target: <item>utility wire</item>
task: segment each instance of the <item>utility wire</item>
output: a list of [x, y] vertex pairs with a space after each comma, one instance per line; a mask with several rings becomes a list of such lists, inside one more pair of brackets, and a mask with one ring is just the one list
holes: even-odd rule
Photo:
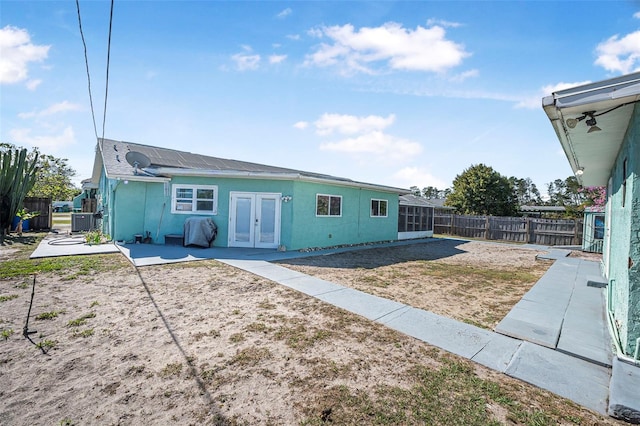
[[88, 83], [88, 88], [90, 104], [91, 111], [95, 136], [97, 141], [98, 137], [95, 115], [93, 104], [89, 67], [87, 51], [87, 48], [82, 28], [81, 16], [80, 11], [79, 0], [76, 0], [77, 13], [80, 33], [84, 49], [84, 53], [85, 61]]
[[106, 74], [105, 94], [104, 99], [103, 121], [102, 126], [102, 139], [104, 139], [105, 134], [105, 130], [107, 107], [108, 92], [109, 80], [109, 75], [110, 53], [111, 44], [112, 24], [113, 18], [114, 0], [111, 0], [110, 14], [109, 27], [108, 40], [107, 51]]

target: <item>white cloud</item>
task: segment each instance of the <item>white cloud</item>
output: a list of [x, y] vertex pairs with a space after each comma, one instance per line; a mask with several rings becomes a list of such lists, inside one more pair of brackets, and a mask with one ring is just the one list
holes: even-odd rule
[[295, 128], [302, 130], [306, 129], [309, 125], [309, 123], [305, 121], [298, 121], [300, 122], [296, 122], [293, 126]]
[[457, 28], [462, 26], [462, 24], [461, 23], [443, 20], [432, 18], [431, 18], [427, 20], [427, 26], [431, 27], [432, 26], [438, 25], [444, 27]]
[[273, 55], [269, 56], [269, 63], [272, 64], [277, 64], [282, 62], [287, 59], [287, 55]]
[[590, 83], [590, 81], [585, 81], [581, 82], [567, 83], [562, 82], [554, 85], [548, 85], [541, 88], [536, 94], [521, 100], [515, 105], [516, 108], [535, 109], [541, 108], [542, 102], [542, 98], [550, 95], [555, 92], [578, 86], [584, 85]]
[[372, 131], [353, 138], [350, 138], [335, 142], [328, 142], [320, 145], [321, 150], [341, 152], [352, 154], [372, 154], [380, 158], [387, 160], [400, 160], [422, 153], [422, 147], [419, 143], [412, 141], [395, 137], [384, 133], [380, 131]]
[[12, 129], [9, 133], [12, 141], [15, 145], [36, 147], [47, 153], [58, 151], [76, 143], [74, 131], [71, 126], [67, 126], [59, 135], [33, 136], [31, 134], [31, 129]]
[[30, 36], [27, 30], [18, 28], [11, 26], [6, 26], [0, 30], [0, 84], [9, 84], [21, 82], [28, 78], [28, 66], [30, 62], [40, 62], [47, 58], [50, 46], [44, 45], [35, 45], [31, 43]]
[[40, 79], [33, 79], [35, 80], [31, 80], [27, 81], [26, 85], [27, 89], [31, 91], [35, 91], [38, 86], [42, 83], [42, 80]]
[[640, 12], [635, 12], [637, 13], [634, 13], [633, 17], [637, 19], [640, 19]]
[[461, 73], [454, 75], [448, 79], [451, 80], [449, 81], [461, 83], [469, 78], [477, 77], [479, 75], [479, 71], [476, 69], [470, 69], [472, 70], [465, 71]]
[[414, 30], [404, 28], [401, 24], [390, 22], [378, 27], [363, 27], [357, 30], [351, 25], [323, 27], [308, 31], [311, 36], [331, 39], [331, 43], [322, 43], [314, 53], [306, 56], [305, 65], [322, 67], [340, 65], [344, 72], [357, 72], [374, 73], [373, 64], [385, 62], [390, 69], [416, 71], [443, 72], [460, 64], [465, 57], [469, 56], [462, 45], [446, 39], [445, 29], [439, 25], [428, 28], [419, 26]]
[[77, 111], [81, 109], [81, 105], [71, 103], [65, 100], [65, 101], [55, 104], [51, 105], [51, 106], [40, 111], [36, 111], [27, 113], [19, 113], [18, 116], [23, 119], [36, 117], [40, 117], [47, 116], [63, 112], [70, 111]]
[[282, 19], [292, 14], [292, 12], [293, 12], [291, 8], [287, 8], [278, 13], [277, 16], [278, 18]]
[[423, 188], [428, 186], [432, 186], [439, 189], [446, 189], [451, 185], [434, 176], [425, 170], [417, 167], [404, 167], [396, 172], [393, 176], [396, 179], [405, 187], [417, 186], [419, 188]]
[[232, 56], [232, 60], [236, 63], [236, 68], [241, 71], [250, 70], [254, 70], [258, 68], [261, 59], [260, 55], [254, 55], [238, 53]]
[[348, 135], [361, 133], [365, 133], [377, 130], [382, 130], [394, 123], [395, 119], [395, 115], [391, 113], [388, 117], [384, 117], [372, 115], [364, 117], [357, 117], [352, 115], [330, 114], [325, 112], [314, 124], [316, 127], [316, 132], [320, 135], [328, 135], [334, 132]]
[[301, 39], [301, 36], [297, 34], [290, 34], [292, 35], [288, 35], [285, 37], [291, 40], [295, 40], [296, 41]]
[[624, 74], [640, 70], [640, 29], [621, 38], [617, 34], [597, 45], [596, 50], [598, 57], [595, 62], [596, 65], [600, 65], [608, 71], [617, 71]]

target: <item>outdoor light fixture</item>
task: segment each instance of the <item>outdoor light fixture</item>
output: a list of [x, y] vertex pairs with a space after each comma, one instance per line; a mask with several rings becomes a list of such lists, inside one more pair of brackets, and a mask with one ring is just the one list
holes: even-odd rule
[[579, 167], [577, 171], [576, 169], [575, 175], [577, 176], [579, 176], [583, 175], [584, 171], [584, 167]]
[[595, 131], [599, 131], [601, 130], [597, 125], [596, 120], [593, 114], [596, 112], [592, 112], [590, 113], [585, 113], [589, 118], [584, 122], [589, 126], [590, 126], [588, 131], [587, 132], [587, 133], [591, 133]]
[[566, 125], [571, 129], [575, 128], [578, 124], [580, 122], [586, 119], [585, 123], [589, 126], [587, 133], [591, 133], [595, 131], [599, 131], [601, 130], [596, 124], [596, 116], [604, 114], [605, 113], [598, 114], [594, 111], [589, 111], [585, 112], [584, 111], [582, 116], [575, 118], [570, 118], [566, 120]]
[[590, 133], [603, 130], [597, 126], [596, 118], [603, 115], [622, 107], [640, 102], [640, 100], [633, 101], [621, 104], [602, 112], [598, 113], [595, 111], [589, 111], [583, 112], [581, 116], [574, 118], [569, 118], [565, 120], [566, 126], [570, 129], [574, 129], [581, 121], [586, 120], [585, 123], [589, 128], [586, 133]]
[[579, 120], [574, 118], [570, 118], [566, 120], [567, 127], [571, 128], [572, 129], [576, 127], [579, 121]]

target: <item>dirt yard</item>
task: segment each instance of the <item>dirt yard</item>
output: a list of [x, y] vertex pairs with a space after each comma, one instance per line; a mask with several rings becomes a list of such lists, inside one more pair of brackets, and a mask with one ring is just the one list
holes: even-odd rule
[[[536, 425], [575, 424], [588, 425], [619, 424], [549, 393], [457, 357], [376, 324], [266, 280], [213, 261], [206, 261], [135, 269], [118, 254], [31, 261], [3, 248], [0, 282], [0, 425], [99, 425], [179, 424], [190, 425], [261, 424], [527, 424]], [[444, 314], [464, 319], [464, 306], [472, 306], [470, 321], [493, 323], [498, 311], [484, 309], [497, 297], [501, 306], [518, 297], [501, 293], [522, 292], [549, 264], [534, 261], [535, 252], [478, 243], [456, 245], [438, 243], [422, 249], [380, 249], [298, 262], [295, 267], [315, 273], [322, 271], [335, 280], [399, 299], [417, 293], [415, 300]], [[35, 298], [29, 324], [31, 343], [21, 335], [29, 306], [33, 277], [28, 268], [37, 269]], [[497, 291], [492, 284], [494, 275], [478, 282], [479, 268], [502, 271], [506, 276]], [[508, 284], [509, 276], [524, 284]], [[523, 270], [532, 277], [523, 278], [518, 274]], [[481, 294], [483, 303], [472, 300]]]

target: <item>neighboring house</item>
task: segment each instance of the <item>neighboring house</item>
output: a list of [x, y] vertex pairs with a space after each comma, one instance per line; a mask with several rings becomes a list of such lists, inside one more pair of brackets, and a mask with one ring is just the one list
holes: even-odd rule
[[584, 214], [583, 235], [582, 250], [586, 252], [599, 253], [603, 253], [603, 248], [605, 229], [605, 218], [604, 209], [600, 207], [586, 207]]
[[98, 185], [90, 180], [92, 179], [84, 179], [81, 183], [82, 192], [73, 199], [73, 211], [78, 212], [96, 212], [96, 204], [95, 200], [96, 196], [96, 192]]
[[445, 206], [446, 199], [442, 198], [427, 198], [429, 203], [434, 206], [434, 212], [435, 216], [450, 215], [455, 213], [455, 208], [450, 206]]
[[554, 128], [571, 166], [582, 186], [607, 186], [603, 248], [603, 271], [608, 281], [608, 297], [609, 319], [615, 340], [623, 356], [639, 358], [640, 350], [640, 104], [640, 72], [556, 92], [543, 99], [543, 107]]
[[398, 239], [398, 196], [408, 194], [409, 190], [355, 181], [338, 177], [252, 163], [206, 156], [170, 149], [99, 138], [91, 182], [97, 185], [97, 210], [102, 216], [101, 229], [115, 240], [131, 242], [139, 235], [150, 236], [153, 243], [163, 244], [167, 235], [183, 233], [185, 220], [190, 217], [210, 217], [219, 228], [213, 245], [223, 247], [247, 247], [294, 250], [308, 248], [393, 240]]
[[398, 231], [398, 240], [431, 237], [433, 236], [434, 222], [434, 205], [427, 199], [410, 194], [399, 196]]

